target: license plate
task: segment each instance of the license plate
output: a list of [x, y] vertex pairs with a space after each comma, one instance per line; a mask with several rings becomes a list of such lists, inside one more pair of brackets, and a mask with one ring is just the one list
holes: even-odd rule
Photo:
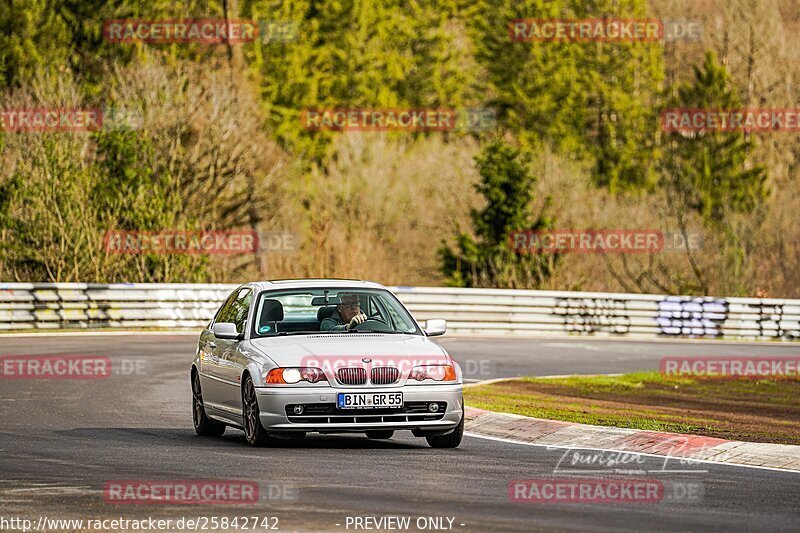
[[339, 409], [361, 409], [384, 408], [403, 408], [403, 392], [386, 392], [384, 393], [338, 393], [337, 404]]

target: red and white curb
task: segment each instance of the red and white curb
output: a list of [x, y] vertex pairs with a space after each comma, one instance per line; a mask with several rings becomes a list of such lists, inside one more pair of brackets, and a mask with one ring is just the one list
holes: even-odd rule
[[702, 436], [590, 425], [568, 422], [541, 419], [506, 413], [500, 413], [467, 407], [465, 430], [478, 436], [483, 436], [523, 443], [554, 447], [577, 448], [628, 452], [716, 463], [777, 469], [800, 472], [800, 446], [736, 441]]

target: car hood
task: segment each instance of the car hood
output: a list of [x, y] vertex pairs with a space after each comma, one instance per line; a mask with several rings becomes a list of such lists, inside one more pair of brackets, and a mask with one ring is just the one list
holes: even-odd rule
[[445, 364], [451, 361], [446, 351], [426, 337], [418, 335], [376, 334], [320, 334], [322, 335], [293, 336], [260, 338], [251, 340], [253, 346], [280, 366], [324, 366], [328, 367], [357, 366], [368, 362], [374, 365], [387, 364], [415, 365], [420, 364]]

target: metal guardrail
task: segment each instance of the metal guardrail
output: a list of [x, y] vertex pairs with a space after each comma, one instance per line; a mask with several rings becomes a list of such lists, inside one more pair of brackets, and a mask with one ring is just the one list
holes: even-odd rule
[[[420, 287], [390, 287], [418, 319], [445, 318], [450, 332], [464, 334], [532, 335], [573, 334], [606, 336], [669, 337], [679, 336], [709, 338], [800, 340], [800, 300], [671, 296], [632, 294]], [[40, 330], [106, 328], [199, 328], [207, 323], [221, 303], [237, 285], [154, 284], [0, 283], [0, 330]]]

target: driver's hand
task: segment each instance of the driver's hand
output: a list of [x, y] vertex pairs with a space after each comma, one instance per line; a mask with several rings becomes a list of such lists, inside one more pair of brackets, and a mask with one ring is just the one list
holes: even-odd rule
[[350, 321], [347, 326], [348, 331], [354, 327], [354, 326], [359, 325], [363, 323], [367, 320], [367, 316], [363, 313], [358, 313], [360, 314], [355, 315]]

